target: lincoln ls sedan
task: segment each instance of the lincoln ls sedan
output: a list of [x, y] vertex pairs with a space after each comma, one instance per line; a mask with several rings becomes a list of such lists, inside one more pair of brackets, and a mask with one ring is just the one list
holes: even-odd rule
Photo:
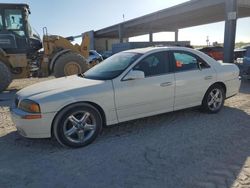
[[149, 48], [137, 49], [121, 52], [112, 56], [89, 70], [83, 74], [65, 77], [39, 83], [25, 88], [21, 90], [16, 94], [15, 101], [11, 110], [13, 120], [19, 133], [24, 137], [33, 138], [42, 138], [55, 137], [60, 144], [73, 148], [85, 146], [93, 142], [97, 137], [103, 127], [118, 123], [135, 119], [197, 106], [207, 113], [217, 113], [223, 108], [224, 100], [237, 94], [240, 86], [239, 68], [233, 64], [218, 62], [202, 52], [187, 48], [179, 47], [151, 47]]

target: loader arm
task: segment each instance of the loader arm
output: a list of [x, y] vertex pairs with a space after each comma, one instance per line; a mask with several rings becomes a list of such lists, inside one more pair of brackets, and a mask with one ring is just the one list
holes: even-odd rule
[[81, 54], [87, 59], [89, 57], [90, 45], [90, 37], [88, 33], [84, 33], [82, 36], [82, 42], [80, 48]]

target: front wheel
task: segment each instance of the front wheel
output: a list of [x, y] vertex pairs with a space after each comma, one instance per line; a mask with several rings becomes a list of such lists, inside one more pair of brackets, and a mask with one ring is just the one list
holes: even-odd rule
[[225, 90], [222, 86], [218, 85], [213, 85], [215, 86], [211, 86], [206, 93], [202, 102], [202, 108], [205, 112], [212, 113], [216, 113], [220, 111], [224, 104], [225, 98]]
[[85, 146], [93, 142], [97, 137], [101, 131], [102, 127], [102, 119], [100, 114], [98, 110], [91, 105], [87, 104], [74, 104], [74, 105], [67, 107], [59, 113], [60, 114], [56, 117], [53, 129], [54, 134], [57, 140], [61, 145], [76, 148]]

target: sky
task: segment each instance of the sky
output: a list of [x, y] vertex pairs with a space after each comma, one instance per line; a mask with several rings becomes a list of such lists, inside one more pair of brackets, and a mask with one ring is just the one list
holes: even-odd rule
[[[119, 23], [123, 21], [123, 13], [126, 20], [132, 19], [150, 13], [176, 5], [188, 1], [186, 0], [109, 0], [105, 1], [101, 0], [28, 0], [10, 0], [6, 1], [0, 0], [1, 3], [26, 3], [30, 5], [31, 12], [30, 21], [33, 28], [42, 36], [42, 28], [46, 26], [50, 34], [60, 35], [65, 37], [74, 35], [78, 35], [89, 30], [97, 30]], [[179, 30], [179, 40], [190, 40], [192, 45], [205, 45], [207, 37], [208, 36], [211, 43], [216, 41], [222, 44], [224, 35], [224, 22], [220, 22], [218, 23], [198, 26]], [[236, 37], [236, 42], [250, 42], [250, 18], [245, 18], [241, 19], [238, 19]], [[158, 33], [153, 35], [155, 41], [174, 41], [174, 33]], [[131, 38], [128, 41], [149, 41], [149, 36], [140, 36]]]

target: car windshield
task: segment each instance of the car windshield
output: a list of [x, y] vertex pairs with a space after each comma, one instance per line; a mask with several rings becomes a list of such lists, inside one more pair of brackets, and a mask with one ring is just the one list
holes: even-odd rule
[[139, 58], [142, 54], [130, 52], [121, 52], [117, 54], [116, 54], [105, 60], [99, 64], [89, 70], [82, 75], [84, 78], [100, 80], [109, 80], [114, 78], [118, 76], [129, 66]]

